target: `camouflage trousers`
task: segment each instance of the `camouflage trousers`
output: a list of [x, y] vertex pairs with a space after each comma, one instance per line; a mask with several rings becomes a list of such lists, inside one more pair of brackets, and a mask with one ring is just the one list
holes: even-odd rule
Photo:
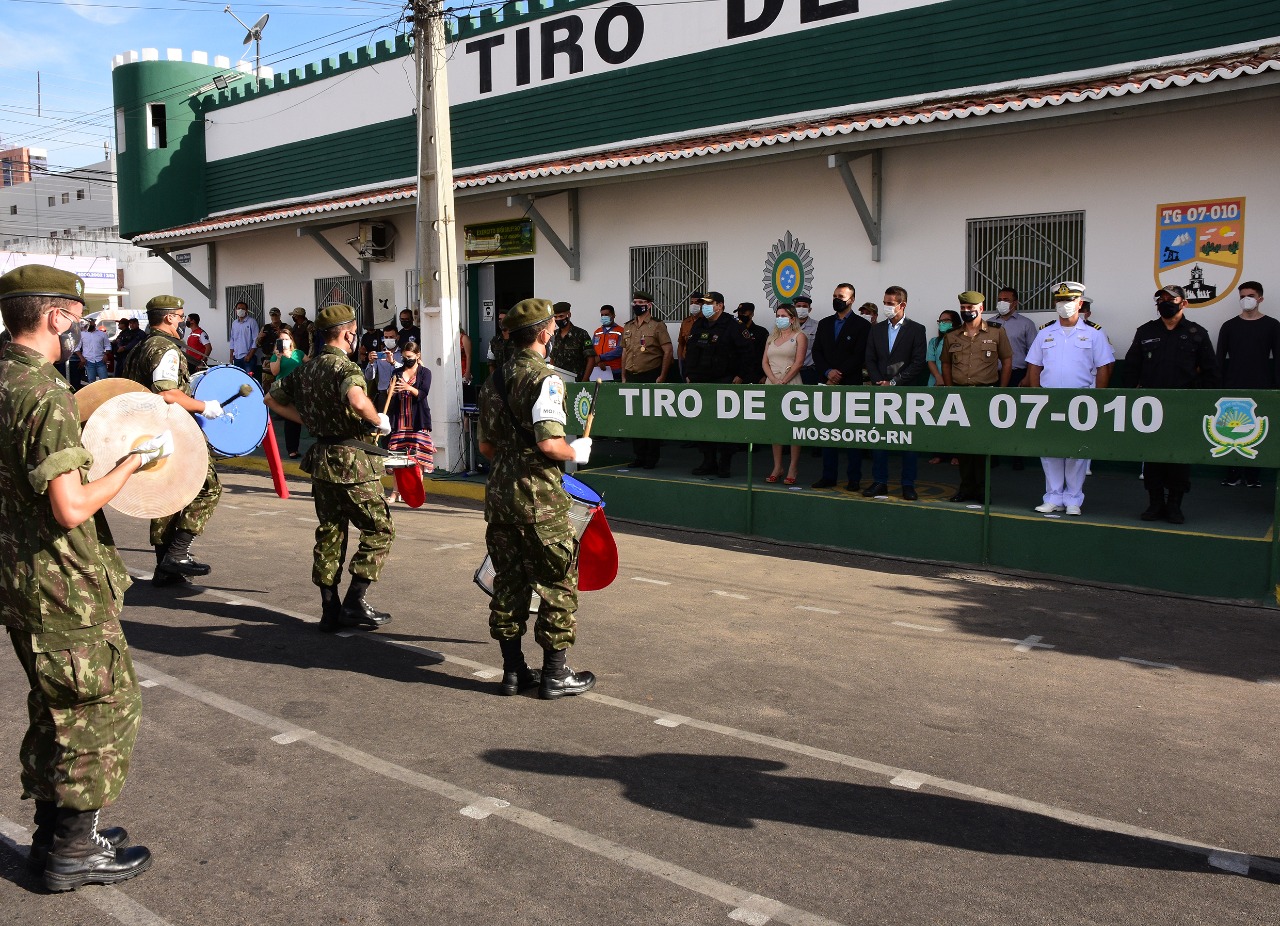
[[100, 639], [57, 650], [68, 642], [41, 639], [60, 635], [9, 631], [15, 651], [29, 679], [28, 709], [30, 724], [21, 748], [23, 796], [78, 810], [97, 810], [115, 801], [124, 785], [140, 720], [141, 699], [138, 683], [121, 625], [113, 619], [99, 626]]
[[150, 541], [153, 546], [166, 546], [176, 531], [183, 530], [197, 536], [202, 534], [214, 511], [222, 493], [222, 489], [211, 455], [205, 481], [199, 493], [185, 508], [175, 514], [151, 520], [150, 531]]
[[337, 585], [346, 555], [349, 525], [355, 526], [360, 532], [359, 545], [349, 564], [349, 574], [376, 582], [389, 555], [395, 534], [391, 515], [379, 480], [350, 484], [340, 484], [314, 479], [312, 485], [313, 499], [319, 523], [315, 535], [313, 582], [320, 587]]
[[489, 623], [491, 636], [499, 641], [519, 638], [525, 633], [533, 595], [539, 599], [534, 631], [535, 640], [545, 650], [559, 650], [572, 646], [575, 640], [578, 572], [577, 564], [578, 542], [566, 517], [542, 524], [488, 524], [485, 543], [495, 571]]

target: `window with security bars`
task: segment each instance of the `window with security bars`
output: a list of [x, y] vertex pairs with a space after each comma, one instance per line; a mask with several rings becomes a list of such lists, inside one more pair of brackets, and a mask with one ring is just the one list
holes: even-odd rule
[[655, 318], [664, 321], [678, 321], [686, 317], [689, 293], [704, 290], [708, 276], [708, 243], [671, 244], [631, 247], [630, 252], [631, 292], [642, 290], [653, 294]]
[[249, 316], [255, 318], [260, 326], [263, 321], [264, 284], [260, 283], [232, 285], [225, 287], [227, 323], [227, 330], [230, 331], [230, 325], [234, 317], [234, 308], [236, 304], [243, 301], [248, 309]]
[[974, 219], [967, 221], [967, 262], [969, 287], [988, 296], [987, 308], [992, 310], [999, 288], [1012, 287], [1018, 292], [1021, 312], [1052, 311], [1051, 288], [1062, 280], [1084, 281], [1084, 212], [1074, 212]]
[[339, 276], [315, 279], [315, 311], [317, 312], [325, 306], [333, 304], [344, 304], [353, 307], [359, 316], [362, 303], [360, 281], [351, 276]]

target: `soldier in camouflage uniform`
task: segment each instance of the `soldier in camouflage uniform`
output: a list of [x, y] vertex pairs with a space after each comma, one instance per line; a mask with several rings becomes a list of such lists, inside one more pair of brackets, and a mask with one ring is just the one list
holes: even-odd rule
[[[199, 401], [192, 397], [189, 371], [183, 343], [178, 339], [178, 325], [185, 319], [184, 301], [170, 294], [153, 297], [147, 304], [149, 327], [146, 338], [129, 352], [124, 375], [190, 412], [212, 420], [224, 414], [217, 400]], [[151, 520], [150, 539], [155, 551], [157, 565], [153, 577], [153, 584], [159, 587], [189, 582], [188, 576], [206, 576], [211, 570], [208, 565], [195, 560], [190, 553], [191, 544], [204, 530], [213, 514], [222, 491], [211, 454], [205, 482], [197, 496], [182, 510], [172, 515]]]
[[35, 799], [35, 827], [28, 863], [51, 891], [71, 890], [88, 883], [117, 883], [143, 872], [152, 859], [146, 847], [128, 847], [128, 834], [120, 827], [98, 830], [98, 812], [117, 798], [124, 784], [139, 723], [141, 695], [118, 615], [130, 580], [101, 510], [135, 471], [172, 451], [172, 437], [150, 439], [100, 480], [86, 482], [92, 459], [82, 444], [78, 413], [69, 385], [52, 364], [60, 359], [62, 335], [77, 328], [84, 309], [82, 280], [72, 273], [41, 265], [25, 265], [0, 277], [0, 314], [13, 339], [4, 347], [0, 367], [0, 570], [0, 617], [29, 681], [29, 727], [21, 748], [23, 798]]
[[[549, 367], [545, 356], [553, 335], [551, 302], [532, 298], [515, 305], [503, 322], [517, 351], [515, 358], [491, 375], [482, 392], [478, 438], [480, 451], [493, 462], [485, 494], [486, 544], [495, 572], [490, 619], [491, 636], [500, 642], [505, 672], [499, 690], [507, 696], [538, 685], [540, 697], [550, 699], [583, 693], [594, 687], [595, 679], [591, 672], [575, 672], [566, 665], [567, 649], [575, 642], [578, 541], [568, 519], [570, 500], [561, 483], [562, 464], [571, 460], [583, 465], [590, 457], [591, 438], [565, 441], [565, 384]], [[545, 652], [541, 674], [527, 667], [521, 649], [521, 638], [526, 631], [531, 599], [538, 598], [535, 639]]]
[[489, 341], [487, 359], [489, 363], [490, 374], [508, 362], [515, 356], [517, 349], [506, 333], [504, 326], [504, 320], [507, 313], [506, 310], [499, 310], [497, 316], [497, 332]]
[[[367, 395], [363, 372], [348, 356], [358, 343], [354, 309], [345, 305], [329, 305], [319, 311], [315, 324], [317, 343], [323, 343], [312, 360], [275, 385], [267, 399], [268, 406], [286, 419], [304, 424], [317, 439], [302, 460], [301, 468], [311, 475], [313, 498], [319, 522], [314, 551], [313, 581], [321, 590], [322, 608], [321, 631], [332, 632], [344, 626], [382, 627], [391, 620], [391, 615], [374, 609], [364, 598], [369, 586], [378, 579], [394, 541], [394, 529], [380, 480], [382, 465], [375, 446], [364, 442], [373, 429], [385, 436], [391, 430], [387, 415], [379, 413]], [[339, 602], [338, 584], [346, 554], [349, 523], [360, 531], [359, 547], [349, 563], [351, 581], [344, 599]]]
[[548, 350], [548, 361], [554, 366], [573, 373], [577, 380], [582, 381], [588, 378], [596, 364], [596, 355], [591, 336], [586, 330], [571, 324], [571, 305], [567, 302], [558, 302], [553, 306], [556, 329]]

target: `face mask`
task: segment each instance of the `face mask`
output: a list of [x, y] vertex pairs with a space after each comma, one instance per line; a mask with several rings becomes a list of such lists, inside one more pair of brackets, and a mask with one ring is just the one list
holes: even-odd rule
[[640, 317], [648, 312], [648, 304], [637, 304], [632, 306], [632, 312], [634, 317]]
[[386, 338], [384, 337], [382, 341], [384, 346], [389, 348], [395, 346], [397, 342], [395, 338]]
[[1064, 320], [1072, 318], [1078, 311], [1077, 304], [1073, 301], [1055, 302], [1055, 308], [1059, 316]]
[[59, 333], [61, 354], [60, 355], [60, 362], [67, 362], [76, 351], [80, 348], [82, 332], [78, 322], [73, 321], [68, 329]]
[[715, 313], [714, 305], [704, 305], [701, 308], [701, 312], [705, 318], [710, 319]]
[[689, 315], [696, 315], [700, 312], [701, 306], [699, 303], [694, 303], [689, 305]]
[[833, 309], [838, 313], [845, 311], [848, 307], [847, 303], [837, 297], [833, 297], [832, 301]]
[[411, 367], [415, 365], [418, 361], [418, 357], [414, 356], [404, 356], [403, 360], [406, 366]]
[[607, 328], [612, 327], [614, 320], [611, 316], [604, 316], [602, 315], [600, 319], [601, 325], [602, 327]]
[[947, 321], [938, 323], [938, 329], [939, 333], [944, 335], [952, 330], [954, 326], [952, 322]]
[[556, 319], [555, 321], [557, 328], [563, 329], [567, 327], [570, 323], [570, 319], [566, 318]]
[[897, 308], [896, 305], [889, 305], [881, 304], [879, 311], [881, 318], [886, 320], [890, 320], [895, 317]]
[[810, 310], [807, 308], [798, 307], [796, 310], [799, 318], [803, 320], [808, 318], [810, 314]]
[[237, 317], [242, 319], [246, 317], [247, 313], [247, 310], [241, 309], [237, 309], [236, 312]]
[[737, 314], [737, 318], [740, 325], [748, 328], [751, 324], [751, 316], [744, 314]]
[[1181, 309], [1178, 303], [1169, 301], [1162, 301], [1157, 304], [1157, 309], [1161, 317], [1165, 319], [1170, 319], [1176, 316]]
[[412, 326], [411, 320], [402, 318], [401, 321], [401, 328], [407, 328]]
[[1253, 297], [1241, 297], [1239, 301], [1240, 307], [1244, 312], [1252, 311], [1258, 308], [1258, 300]]
[[999, 301], [996, 308], [999, 315], [1007, 315], [1010, 313], [1012, 308], [1011, 304], [1005, 301]]
[[775, 325], [778, 330], [785, 330], [790, 327], [791, 321], [789, 317], [783, 316], [775, 317]]
[[960, 314], [962, 318], [966, 323], [971, 322], [979, 317], [979, 313], [974, 310], [962, 310]]

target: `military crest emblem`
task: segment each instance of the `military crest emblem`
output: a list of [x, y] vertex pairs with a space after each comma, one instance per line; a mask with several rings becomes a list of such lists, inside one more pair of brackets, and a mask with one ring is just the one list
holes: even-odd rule
[[587, 418], [591, 411], [592, 399], [591, 392], [583, 386], [572, 400], [573, 413], [580, 427], [585, 429]]
[[1203, 417], [1203, 433], [1211, 445], [1211, 457], [1220, 458], [1234, 451], [1251, 460], [1258, 456], [1257, 446], [1265, 440], [1269, 428], [1267, 416], [1258, 416], [1254, 399], [1227, 397], [1218, 399], [1214, 415]]
[[1238, 198], [1158, 205], [1156, 214], [1155, 277], [1157, 287], [1176, 285], [1184, 288], [1188, 302], [1195, 308], [1214, 304], [1230, 295], [1238, 283], [1242, 274], [1245, 227], [1245, 198]]
[[814, 268], [812, 255], [803, 242], [787, 231], [773, 246], [766, 257], [764, 269], [763, 288], [771, 309], [776, 309], [778, 305], [791, 302], [799, 296], [807, 295]]

